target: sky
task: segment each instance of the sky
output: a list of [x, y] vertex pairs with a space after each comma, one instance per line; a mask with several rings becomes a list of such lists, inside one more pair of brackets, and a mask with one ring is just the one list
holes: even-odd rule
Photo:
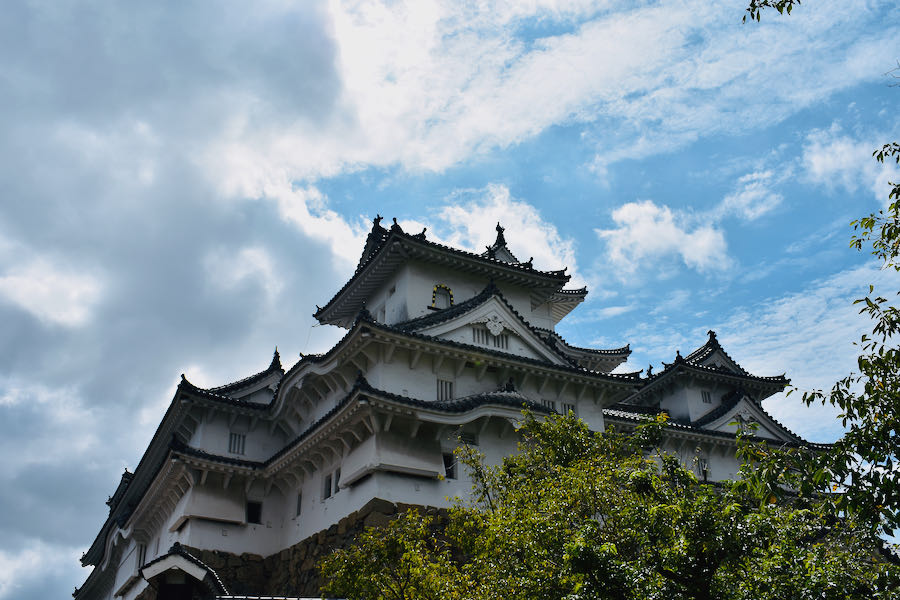
[[[67, 597], [89, 574], [78, 563], [108, 514], [105, 504], [124, 468], [135, 468], [183, 373], [197, 385], [214, 386], [264, 369], [276, 345], [288, 366], [302, 353], [326, 351], [342, 332], [310, 317], [350, 277], [375, 214], [396, 218], [410, 232], [427, 226], [429, 238], [476, 251], [493, 241], [498, 220], [514, 253], [544, 269], [568, 267], [575, 285], [587, 285], [591, 293], [557, 329], [573, 345], [606, 348], [632, 345], [626, 371], [656, 367], [703, 344], [711, 328], [732, 357], [756, 375], [787, 374], [799, 390], [825, 388], [854, 368], [856, 341], [868, 325], [851, 303], [873, 284], [890, 294], [900, 282], [867, 254], [849, 249], [850, 221], [883, 207], [897, 167], [877, 165], [873, 149], [900, 137], [894, 76], [900, 54], [900, 5], [880, 0], [809, 0], [787, 17], [765, 12], [761, 23], [742, 24], [743, 2], [669, 1], [487, 0], [180, 2], [131, 3], [9, 0], [0, 19], [0, 454], [0, 598]], [[764, 407], [786, 426], [812, 441], [832, 441], [841, 433], [833, 410], [805, 407], [795, 394], [768, 399]]]

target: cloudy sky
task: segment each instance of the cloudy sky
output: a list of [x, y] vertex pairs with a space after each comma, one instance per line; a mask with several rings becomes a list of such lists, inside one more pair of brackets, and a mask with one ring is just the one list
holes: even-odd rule
[[[854, 341], [865, 326], [850, 303], [870, 281], [896, 291], [899, 279], [848, 246], [851, 219], [882, 207], [893, 172], [874, 163], [871, 150], [900, 136], [891, 71], [900, 55], [900, 8], [891, 0], [809, 0], [788, 19], [765, 13], [763, 23], [742, 25], [743, 2], [599, 0], [315, 2], [12, 2], [4, 3], [0, 32], [0, 453], [0, 598], [65, 597], [89, 574], [77, 564], [106, 516], [105, 502], [125, 466], [134, 469], [183, 372], [198, 385], [222, 384], [266, 367], [276, 344], [288, 365], [302, 352], [323, 351], [340, 336], [333, 328], [313, 326], [314, 304], [324, 304], [350, 274], [376, 212], [458, 247], [478, 250], [493, 239], [495, 221], [503, 221], [512, 250], [548, 270], [566, 266], [592, 293], [559, 330], [573, 344], [600, 347], [632, 346], [631, 369], [645, 368], [701, 345], [711, 327], [735, 359], [759, 375], [787, 374], [802, 389], [827, 386], [854, 366]], [[803, 408], [796, 395], [767, 401], [769, 412], [809, 439], [826, 442], [839, 433], [832, 412]]]

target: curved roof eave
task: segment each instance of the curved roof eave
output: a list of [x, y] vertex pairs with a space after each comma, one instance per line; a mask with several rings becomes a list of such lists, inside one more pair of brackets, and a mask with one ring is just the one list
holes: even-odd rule
[[542, 271], [534, 268], [528, 263], [512, 263], [428, 241], [421, 234], [413, 235], [407, 234], [396, 225], [385, 231], [381, 240], [369, 247], [369, 240], [365, 251], [370, 254], [362, 260], [351, 277], [323, 307], [319, 307], [312, 316], [321, 322], [331, 322], [339, 318], [334, 314], [337, 305], [351, 289], [357, 281], [366, 276], [369, 271], [375, 271], [376, 263], [384, 261], [393, 248], [402, 247], [406, 254], [413, 253], [421, 258], [441, 256], [451, 260], [455, 259], [470, 265], [496, 270], [495, 276], [517, 279], [526, 278], [537, 281], [544, 281], [553, 292], [559, 290], [572, 277], [565, 273], [565, 268], [554, 271]]

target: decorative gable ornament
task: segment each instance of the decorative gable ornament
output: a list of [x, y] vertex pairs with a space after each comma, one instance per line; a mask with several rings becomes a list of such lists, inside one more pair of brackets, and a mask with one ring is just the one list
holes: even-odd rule
[[508, 327], [504, 321], [496, 314], [492, 314], [475, 321], [477, 323], [484, 323], [489, 332], [494, 336], [498, 336]]

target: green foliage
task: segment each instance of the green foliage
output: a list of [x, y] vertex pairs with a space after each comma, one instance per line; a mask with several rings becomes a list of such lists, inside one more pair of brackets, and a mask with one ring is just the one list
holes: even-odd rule
[[[438, 591], [446, 598], [488, 599], [505, 598], [577, 600], [582, 599], [653, 599], [898, 598], [900, 575], [896, 568], [875, 559], [876, 538], [844, 521], [826, 524], [802, 502], [758, 505], [743, 487], [703, 485], [678, 459], [655, 448], [666, 420], [651, 422], [632, 433], [595, 432], [571, 415], [538, 420], [527, 414], [522, 426], [519, 452], [493, 467], [477, 452], [465, 446], [458, 452], [473, 481], [472, 501], [458, 504], [451, 512], [446, 535], [455, 552], [436, 542], [425, 527], [415, 527], [417, 516], [406, 516], [384, 533], [366, 535], [356, 547], [327, 560], [322, 569], [330, 593], [340, 592], [351, 598], [430, 598]], [[390, 587], [382, 583], [387, 569]], [[406, 596], [394, 592], [401, 586]]]
[[[857, 344], [859, 351], [857, 370], [835, 383], [830, 391], [816, 390], [803, 392], [802, 400], [808, 405], [819, 403], [837, 407], [845, 433], [830, 447], [813, 450], [797, 448], [774, 450], [760, 444], [743, 444], [740, 453], [745, 462], [742, 474], [748, 490], [763, 504], [770, 498], [782, 498], [789, 489], [808, 501], [819, 514], [827, 518], [853, 519], [860, 527], [891, 536], [900, 524], [900, 466], [898, 460], [900, 445], [900, 347], [897, 342], [900, 331], [900, 309], [869, 286], [869, 295], [854, 301], [872, 321], [872, 333], [863, 335]], [[868, 246], [885, 269], [900, 270], [900, 184], [891, 183], [888, 208], [854, 221], [851, 247], [862, 249]], [[890, 143], [875, 151], [872, 155], [880, 162], [891, 161], [900, 164], [900, 144]]]
[[458, 591], [462, 588], [458, 570], [451, 560], [448, 548], [432, 531], [433, 520], [411, 509], [382, 528], [370, 528], [361, 534], [354, 548], [336, 551], [324, 558], [319, 566], [326, 579], [322, 591], [323, 595], [351, 599], [420, 600], [452, 600], [462, 597]]
[[794, 6], [802, 4], [800, 0], [750, 0], [746, 13], [743, 18], [743, 22], [747, 22], [748, 16], [751, 21], [761, 21], [761, 11], [766, 8], [774, 8], [780, 14], [790, 14]]

